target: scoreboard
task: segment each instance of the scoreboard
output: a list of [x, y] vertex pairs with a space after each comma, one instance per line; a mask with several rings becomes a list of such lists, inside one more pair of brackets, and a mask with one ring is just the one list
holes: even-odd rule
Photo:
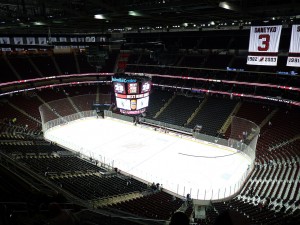
[[151, 86], [151, 82], [149, 78], [145, 77], [117, 76], [119, 77], [112, 77], [112, 81], [115, 95], [117, 108], [119, 108], [121, 113], [125, 114], [129, 114], [133, 115], [140, 114], [146, 111], [149, 103], [149, 98]]

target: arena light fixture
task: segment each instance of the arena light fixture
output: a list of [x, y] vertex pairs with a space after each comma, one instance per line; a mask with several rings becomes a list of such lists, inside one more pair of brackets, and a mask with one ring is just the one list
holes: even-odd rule
[[38, 26], [47, 25], [45, 23], [40, 21], [35, 21], [37, 22], [33, 22], [34, 25]]
[[128, 15], [138, 17], [138, 16], [142, 16], [142, 14], [136, 11], [128, 11]]
[[238, 7], [235, 5], [231, 3], [224, 1], [225, 2], [220, 2], [219, 5], [220, 8], [224, 8], [224, 9], [236, 11], [240, 11]]
[[231, 9], [229, 4], [226, 2], [220, 2], [219, 5], [219, 7], [230, 10]]
[[94, 17], [96, 19], [106, 19], [106, 17], [102, 14], [95, 14]]

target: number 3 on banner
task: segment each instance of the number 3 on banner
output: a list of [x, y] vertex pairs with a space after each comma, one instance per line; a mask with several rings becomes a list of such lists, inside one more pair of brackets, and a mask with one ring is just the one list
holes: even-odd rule
[[269, 48], [270, 36], [269, 34], [260, 34], [259, 37], [260, 40], [261, 38], [262, 42], [262, 46], [258, 46], [258, 51], [268, 51]]

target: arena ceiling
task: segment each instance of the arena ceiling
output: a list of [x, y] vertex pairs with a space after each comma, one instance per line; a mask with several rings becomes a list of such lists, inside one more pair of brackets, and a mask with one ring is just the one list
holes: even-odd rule
[[[197, 25], [214, 21], [219, 22], [232, 22], [257, 21], [274, 19], [287, 20], [300, 17], [300, 2], [297, 0], [232, 0], [225, 1], [215, 0], [0, 0], [0, 33], [9, 32], [32, 32], [35, 30], [45, 30], [49, 27], [54, 30], [62, 32], [102, 32], [108, 29], [131, 27], [136, 28], [144, 26], [153, 27], [161, 26], [188, 25]], [[94, 19], [97, 14], [98, 19]]]

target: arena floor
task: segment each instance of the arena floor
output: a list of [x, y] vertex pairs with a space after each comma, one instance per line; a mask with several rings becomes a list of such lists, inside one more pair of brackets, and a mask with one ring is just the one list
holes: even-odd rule
[[[227, 147], [194, 140], [146, 127], [110, 118], [101, 119], [93, 118], [89, 118], [71, 122], [65, 125], [55, 127], [49, 130], [45, 134], [45, 138], [66, 147], [80, 152], [119, 169], [150, 182], [160, 183], [165, 188], [180, 195], [186, 196], [189, 192], [192, 198], [199, 199], [214, 199], [223, 198], [233, 194], [234, 190], [240, 185], [240, 181], [247, 171], [250, 160], [241, 153], [230, 155], [236, 151]], [[208, 158], [210, 157], [227, 155], [231, 156], [216, 158]]]

